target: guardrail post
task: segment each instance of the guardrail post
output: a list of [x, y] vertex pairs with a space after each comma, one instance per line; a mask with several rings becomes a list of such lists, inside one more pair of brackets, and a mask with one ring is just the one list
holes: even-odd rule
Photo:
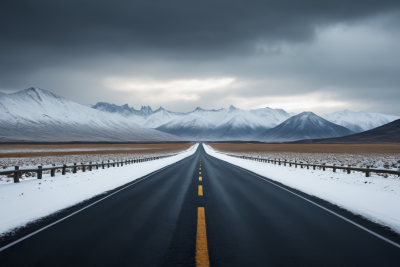
[[108, 160], [107, 168], [110, 168], [110, 160]]
[[96, 162], [96, 170], [98, 170], [99, 166], [98, 162]]
[[38, 166], [38, 172], [37, 170], [38, 179], [42, 179], [42, 166]]
[[367, 168], [366, 172], [365, 170], [366, 177], [370, 177], [370, 171], [369, 170], [370, 166], [368, 164]]
[[316, 170], [316, 166], [314, 164], [313, 166], [313, 170]]
[[[351, 172], [350, 168], [347, 168], [347, 174], [350, 174]], [[350, 167], [350, 166], [351, 165], [347, 166]]]
[[62, 175], [65, 175], [66, 173], [66, 166], [64, 163], [62, 170]]
[[[51, 177], [55, 177], [55, 169], [51, 169]], [[53, 168], [55, 165], [56, 164], [52, 164]]]
[[333, 164], [333, 172], [336, 172], [336, 166], [335, 168], [336, 164]]
[[292, 165], [291, 161], [289, 161], [289, 167], [293, 166]]
[[73, 172], [73, 173], [77, 173], [77, 165], [76, 167], [77, 163], [74, 163]]
[[121, 168], [123, 165], [123, 160], [121, 160]]
[[303, 168], [303, 164], [300, 164], [301, 168]]
[[102, 163], [102, 169], [105, 169], [104, 162], [103, 160]]
[[14, 183], [19, 183], [19, 174], [20, 174], [19, 170], [19, 166], [15, 166], [16, 173], [15, 171], [14, 174]]
[[92, 171], [92, 162], [89, 162], [89, 166], [88, 167], [89, 171]]
[[279, 158], [279, 165], [281, 165], [281, 160]]
[[323, 171], [325, 171], [325, 163], [323, 163]]
[[286, 159], [284, 162], [284, 166], [286, 166]]
[[86, 172], [86, 167], [83, 162], [82, 164], [81, 162], [82, 168], [82, 172]]
[[297, 168], [297, 161], [295, 161], [295, 168]]
[[115, 167], [115, 160], [113, 160], [113, 164], [112, 162], [113, 167]]

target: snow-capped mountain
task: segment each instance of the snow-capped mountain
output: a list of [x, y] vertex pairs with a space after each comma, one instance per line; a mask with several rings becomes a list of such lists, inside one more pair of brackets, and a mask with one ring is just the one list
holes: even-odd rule
[[331, 122], [345, 127], [355, 132], [361, 132], [375, 128], [383, 125], [393, 121], [399, 119], [400, 117], [395, 116], [376, 113], [369, 113], [361, 111], [357, 112], [348, 110], [342, 110], [344, 111], [339, 111], [324, 115], [321, 117]]
[[184, 114], [177, 114], [175, 118], [164, 124], [156, 128], [158, 130], [183, 137], [193, 140], [251, 140], [256, 135], [264, 131], [277, 125], [281, 122], [290, 117], [284, 110], [267, 108], [247, 111], [230, 106], [228, 109], [210, 110], [206, 110], [198, 108], [192, 112]]
[[146, 129], [119, 115], [100, 111], [74, 102], [55, 94], [39, 88], [30, 88], [12, 94], [8, 94], [0, 96], [0, 142], [26, 141], [27, 142], [53, 142], [86, 141], [130, 142], [139, 141], [181, 141], [182, 138], [151, 129]]
[[318, 116], [311, 112], [303, 112], [288, 119], [279, 125], [271, 129], [267, 130], [261, 134], [255, 137], [258, 140], [268, 142], [283, 142], [300, 140], [307, 139], [311, 139], [335, 137], [344, 136], [354, 134], [354, 132], [344, 127], [330, 122]]

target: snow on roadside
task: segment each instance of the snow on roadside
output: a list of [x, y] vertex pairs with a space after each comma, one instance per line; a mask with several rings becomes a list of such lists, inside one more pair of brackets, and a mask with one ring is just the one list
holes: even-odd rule
[[0, 185], [0, 212], [1, 216], [0, 225], [0, 234], [4, 233], [18, 227], [47, 215], [76, 204], [87, 199], [113, 189], [137, 179], [159, 169], [174, 163], [195, 153], [198, 143], [184, 152], [174, 156], [158, 160], [127, 165], [120, 167], [114, 167], [84, 172], [72, 173], [67, 173], [67, 175], [58, 175], [54, 177], [46, 176], [42, 180], [34, 179], [29, 180], [19, 183], [10, 183]]
[[397, 233], [400, 233], [400, 210], [398, 206], [400, 202], [400, 179], [386, 179], [378, 176], [374, 177], [365, 177], [358, 174], [348, 174], [337, 172], [297, 168], [253, 161], [231, 157], [227, 155], [217, 152], [211, 147], [207, 145], [203, 145], [207, 153], [215, 157], [238, 166], [306, 193], [320, 198], [330, 202], [379, 224], [387, 226]]

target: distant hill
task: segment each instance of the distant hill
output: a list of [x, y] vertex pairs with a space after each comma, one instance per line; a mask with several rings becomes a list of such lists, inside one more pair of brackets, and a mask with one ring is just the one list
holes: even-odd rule
[[331, 122], [345, 127], [351, 130], [356, 133], [366, 131], [378, 127], [393, 121], [399, 119], [400, 117], [396, 116], [376, 113], [370, 113], [362, 111], [357, 112], [348, 110], [342, 110], [344, 111], [339, 111], [324, 115], [321, 117]]
[[340, 137], [336, 138], [316, 139], [308, 140], [302, 140], [294, 143], [306, 143], [337, 144], [341, 143], [356, 144], [400, 144], [400, 119], [394, 121], [379, 127], [363, 132], [347, 136]]
[[256, 140], [267, 142], [284, 142], [307, 139], [324, 138], [342, 136], [354, 134], [354, 132], [344, 127], [330, 122], [322, 118], [311, 112], [303, 112], [288, 119], [279, 125], [271, 129], [267, 130], [261, 134], [255, 137]]

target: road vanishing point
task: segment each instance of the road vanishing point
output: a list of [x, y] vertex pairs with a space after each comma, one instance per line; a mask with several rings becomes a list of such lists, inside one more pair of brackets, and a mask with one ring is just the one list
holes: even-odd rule
[[208, 155], [200, 145], [194, 154], [180, 161], [90, 201], [85, 202], [75, 210], [46, 219], [31, 227], [27, 226], [17, 239], [2, 246], [0, 250], [0, 266], [201, 266], [390, 266], [400, 266], [400, 247], [397, 241], [386, 237], [394, 233], [326, 202], [307, 195]]

